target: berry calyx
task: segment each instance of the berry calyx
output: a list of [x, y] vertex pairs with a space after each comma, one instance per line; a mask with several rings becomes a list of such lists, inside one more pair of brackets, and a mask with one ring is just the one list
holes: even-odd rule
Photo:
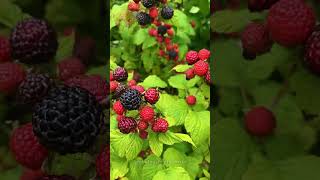
[[155, 104], [159, 99], [160, 98], [159, 93], [156, 89], [152, 88], [151, 88], [147, 90], [144, 95], [146, 101], [151, 104]]
[[245, 118], [245, 126], [248, 133], [254, 136], [260, 137], [267, 136], [272, 134], [276, 126], [276, 122], [275, 117], [271, 111], [264, 107], [260, 106], [259, 106], [251, 109], [250, 111], [246, 113]]
[[186, 101], [188, 105], [192, 105], [191, 106], [196, 104], [196, 97], [192, 95], [190, 95], [186, 97]]

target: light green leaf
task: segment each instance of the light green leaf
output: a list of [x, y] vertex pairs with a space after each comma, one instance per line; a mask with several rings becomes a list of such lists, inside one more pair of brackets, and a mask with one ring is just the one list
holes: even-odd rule
[[154, 155], [150, 155], [144, 160], [144, 164], [142, 172], [143, 180], [152, 180], [152, 179], [157, 172], [162, 170], [164, 167], [162, 159]]
[[157, 173], [153, 178], [152, 180], [161, 180], [165, 179], [168, 180], [178, 180], [176, 179], [183, 180], [191, 180], [191, 179], [188, 173], [184, 168], [180, 167], [173, 167], [175, 168], [170, 168], [157, 172]]
[[149, 144], [152, 151], [156, 156], [160, 157], [162, 153], [163, 149], [163, 143], [159, 141], [158, 136], [158, 135], [154, 133], [150, 133], [149, 136]]
[[130, 161], [129, 166], [130, 171], [129, 172], [127, 176], [130, 180], [131, 179], [135, 180], [142, 179], [142, 172], [143, 174], [142, 170], [144, 165], [144, 162], [142, 158], [137, 158], [137, 159]]
[[167, 83], [160, 79], [158, 76], [154, 75], [149, 75], [149, 76], [145, 78], [145, 80], [140, 84], [146, 88], [157, 87], [163, 88], [167, 87]]
[[148, 34], [147, 29], [139, 29], [134, 35], [133, 39], [133, 43], [136, 45], [140, 45], [141, 44], [145, 41], [148, 36]]
[[58, 62], [62, 61], [64, 59], [72, 56], [73, 52], [74, 45], [75, 41], [75, 34], [73, 33], [72, 35], [68, 36], [63, 36], [58, 39], [58, 42], [59, 46], [55, 57], [55, 61]]
[[178, 65], [173, 68], [173, 70], [175, 70], [177, 72], [184, 72], [190, 68], [192, 67], [192, 66], [185, 64], [181, 65]]
[[196, 145], [199, 144], [200, 144], [208, 139], [210, 135], [210, 113], [209, 111], [205, 111], [197, 112], [189, 111], [189, 112], [185, 120], [185, 127], [188, 133], [190, 133], [192, 139]]
[[160, 141], [165, 144], [169, 145], [173, 145], [174, 143], [187, 142], [193, 145], [194, 147], [195, 145], [189, 135], [180, 133], [174, 133], [169, 131], [165, 133], [163, 133], [158, 135], [159, 141]]
[[110, 151], [110, 162], [111, 160], [110, 167], [110, 175], [111, 179], [117, 179], [124, 176], [128, 173], [129, 170], [128, 165], [128, 161], [124, 158], [119, 157], [116, 152], [112, 151]]
[[23, 13], [21, 9], [16, 5], [8, 0], [1, 0], [0, 11], [0, 24], [2, 24], [10, 28], [13, 28], [18, 22], [22, 20], [31, 17], [28, 15]]
[[104, 78], [106, 78], [109, 72], [107, 70], [107, 66], [97, 66], [99, 67], [94, 67], [88, 70], [87, 73], [89, 75], [99, 75]]

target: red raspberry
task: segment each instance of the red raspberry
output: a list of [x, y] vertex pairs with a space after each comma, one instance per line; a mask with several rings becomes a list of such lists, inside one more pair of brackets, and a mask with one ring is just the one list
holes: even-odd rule
[[260, 137], [265, 136], [271, 135], [276, 126], [276, 121], [274, 116], [272, 112], [266, 108], [261, 106], [260, 106], [252, 108], [249, 112], [246, 113], [245, 118], [245, 125], [247, 130], [249, 134]]
[[194, 78], [195, 77], [194, 70], [193, 68], [189, 68], [186, 72], [185, 70], [186, 79], [189, 80]]
[[147, 90], [144, 95], [145, 96], [145, 100], [151, 104], [155, 104], [159, 99], [159, 93], [156, 89], [152, 88], [151, 88]]
[[159, 118], [153, 123], [152, 128], [152, 130], [155, 132], [161, 133], [165, 133], [168, 129], [169, 124], [168, 123], [165, 119], [161, 118]]
[[281, 0], [273, 5], [269, 11], [269, 14], [267, 20], [268, 26], [272, 39], [276, 42], [284, 46], [292, 46], [304, 43], [305, 41], [312, 31], [316, 23], [315, 14], [311, 8], [302, 0]]
[[159, 55], [162, 57], [166, 56], [165, 55], [165, 51], [161, 49], [159, 51]]
[[166, 44], [166, 50], [169, 51], [174, 49], [173, 45], [169, 44]]
[[118, 115], [116, 118], [116, 120], [119, 122], [123, 117], [124, 119], [124, 115]]
[[77, 75], [80, 75], [85, 73], [85, 69], [86, 69], [84, 65], [81, 61], [81, 60], [75, 57], [69, 57], [71, 58], [67, 58], [60, 62], [59, 62], [58, 66], [59, 78], [60, 80], [64, 81]]
[[200, 60], [206, 60], [210, 58], [210, 54], [211, 54], [209, 50], [205, 49], [201, 49], [198, 53], [198, 56]]
[[170, 44], [171, 43], [171, 39], [169, 38], [165, 38], [164, 42], [166, 43], [164, 44]]
[[141, 93], [142, 93], [146, 90], [140, 85], [135, 85], [130, 88], [133, 89], [134, 89], [140, 92]]
[[140, 113], [139, 111], [140, 119], [143, 121], [147, 121], [145, 122], [152, 121], [155, 115], [154, 109], [153, 108], [149, 106], [144, 106], [146, 107], [141, 108]]
[[160, 26], [161, 24], [161, 22], [156, 19], [154, 19], [153, 24], [156, 26]]
[[195, 64], [199, 59], [198, 54], [198, 52], [192, 50], [188, 52], [187, 52], [186, 56], [186, 60], [189, 65]]
[[121, 133], [122, 132], [124, 134], [129, 134], [131, 132], [135, 131], [137, 127], [137, 123], [136, 120], [130, 117], [124, 117], [119, 121], [118, 122], [118, 127]]
[[199, 61], [195, 63], [194, 66], [194, 73], [199, 76], [203, 76], [206, 75], [207, 71], [208, 73], [209, 68], [209, 64], [207, 62], [203, 61]]
[[114, 81], [115, 80], [113, 76], [113, 72], [111, 71], [110, 70], [109, 79], [110, 81]]
[[259, 55], [269, 51], [272, 45], [272, 42], [269, 36], [269, 32], [267, 29], [265, 25], [258, 23], [250, 23], [245, 29], [242, 34], [241, 39], [242, 45], [245, 52], [253, 56]]
[[107, 85], [106, 80], [99, 75], [78, 75], [65, 81], [65, 85], [72, 87], [79, 87], [85, 89], [91, 93], [93, 95], [94, 95], [99, 102], [107, 97], [108, 93], [108, 89]]
[[148, 132], [146, 131], [139, 131], [139, 137], [142, 139], [147, 139], [148, 135]]
[[167, 30], [167, 34], [170, 36], [173, 36], [174, 34], [174, 30], [171, 28]]
[[211, 83], [212, 85], [211, 76], [210, 69], [209, 69], [206, 74], [205, 77], [205, 79], [206, 83], [210, 85]]
[[5, 37], [0, 36], [0, 63], [10, 61], [11, 59], [11, 49], [9, 40]]
[[305, 62], [310, 70], [318, 74], [320, 74], [320, 50], [319, 52], [320, 44], [320, 26], [317, 26], [316, 30], [310, 35], [307, 41], [305, 48], [305, 59], [304, 57]]
[[0, 92], [9, 94], [16, 90], [21, 82], [24, 80], [26, 74], [22, 66], [18, 64], [9, 62], [5, 62], [7, 63], [0, 64]]
[[110, 149], [108, 144], [101, 153], [97, 156], [96, 161], [96, 170], [97, 174], [101, 179], [102, 180], [110, 180]]
[[25, 171], [24, 169], [22, 176], [21, 174], [20, 180], [37, 180], [41, 177], [45, 175], [44, 174], [41, 170], [35, 170], [37, 171], [27, 169]]
[[42, 164], [47, 157], [48, 156], [48, 152], [38, 141], [37, 137], [34, 135], [31, 123], [28, 123], [14, 130], [11, 136], [10, 141], [10, 148], [17, 162], [26, 167], [33, 170], [37, 170], [41, 168]]
[[154, 28], [150, 28], [148, 32], [150, 36], [152, 36], [156, 37], [158, 33], [156, 29]]
[[129, 2], [128, 6], [128, 10], [131, 11], [139, 11], [140, 7], [140, 4], [133, 2]]
[[120, 101], [116, 101], [113, 105], [113, 109], [115, 113], [119, 115], [123, 115], [123, 114], [125, 110]]
[[133, 80], [128, 81], [128, 85], [129, 87], [134, 86], [136, 85], [136, 81], [132, 79]]
[[158, 9], [155, 7], [151, 7], [149, 11], [149, 14], [151, 18], [155, 18], [158, 17]]
[[115, 92], [115, 91], [117, 88], [119, 84], [117, 81], [111, 81], [110, 84], [110, 92], [113, 92], [111, 93]]
[[142, 131], [142, 130], [146, 130], [148, 127], [148, 123], [142, 120], [138, 122], [138, 129]]
[[196, 103], [196, 97], [192, 95], [190, 95], [186, 97], [186, 101], [188, 105], [195, 105]]
[[170, 24], [164, 24], [164, 25], [167, 29], [167, 30], [172, 28], [172, 25]]
[[158, 36], [156, 37], [158, 42], [161, 43], [163, 42], [164, 38], [162, 36]]

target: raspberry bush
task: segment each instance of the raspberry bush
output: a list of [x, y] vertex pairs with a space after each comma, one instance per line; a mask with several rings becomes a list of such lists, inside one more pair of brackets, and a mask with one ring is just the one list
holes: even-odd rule
[[306, 177], [313, 179], [320, 178], [317, 172], [320, 163], [319, 152], [319, 97], [318, 93], [320, 81], [318, 60], [319, 54], [318, 45], [319, 41], [318, 34], [319, 29], [316, 25], [320, 17], [319, 1], [311, 0], [250, 0], [246, 1], [234, 0], [225, 0], [221, 1], [212, 1], [211, 29], [213, 53], [215, 59], [213, 69], [214, 67], [214, 102], [213, 113], [216, 120], [213, 126], [214, 158], [215, 167], [213, 175], [214, 179], [254, 180], [259, 179], [302, 179]]
[[[111, 104], [112, 108], [110, 117], [110, 146], [111, 162], [110, 179], [197, 179], [210, 179], [210, 109], [210, 60], [211, 56], [209, 48], [209, 1], [205, 0], [187, 2], [168, 0], [132, 0], [128, 1], [111, 1], [111, 40], [110, 76]], [[192, 59], [193, 63], [188, 63], [191, 56], [189, 52], [193, 52]]]

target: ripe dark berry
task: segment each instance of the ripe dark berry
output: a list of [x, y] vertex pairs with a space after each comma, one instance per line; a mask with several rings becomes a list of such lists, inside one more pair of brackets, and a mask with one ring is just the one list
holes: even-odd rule
[[165, 119], [161, 118], [159, 118], [153, 123], [152, 128], [152, 130], [155, 132], [161, 133], [165, 133], [168, 129], [169, 124], [168, 123]]
[[39, 103], [35, 107], [32, 118], [33, 129], [41, 144], [48, 148], [61, 154], [83, 152], [92, 146], [101, 129], [104, 122], [104, 117], [101, 106], [96, 100], [96, 98], [87, 91], [83, 89], [75, 87], [61, 87], [63, 86], [51, 89], [47, 96]]
[[189, 80], [194, 78], [195, 77], [194, 70], [193, 68], [189, 68], [189, 69], [185, 71], [186, 79]]
[[116, 101], [113, 105], [113, 109], [115, 113], [119, 115], [123, 115], [123, 114], [125, 110], [120, 101]]
[[190, 95], [186, 97], [186, 101], [188, 105], [195, 105], [196, 103], [196, 97], [192, 95]]
[[116, 99], [120, 97], [128, 88], [128, 87], [122, 84], [119, 84], [114, 93], [113, 98]]
[[65, 81], [64, 84], [70, 87], [79, 87], [88, 91], [93, 95], [94, 95], [99, 102], [106, 98], [108, 94], [108, 87], [105, 79], [103, 78], [99, 75], [79, 75]]
[[241, 37], [242, 46], [244, 50], [247, 53], [254, 55], [259, 55], [269, 51], [272, 45], [272, 42], [269, 35], [269, 32], [264, 24], [256, 23], [250, 23], [245, 29], [242, 34]]
[[210, 54], [211, 54], [209, 50], [205, 49], [201, 49], [198, 53], [198, 56], [200, 60], [206, 60], [210, 58]]
[[209, 68], [209, 64], [205, 61], [199, 61], [195, 63], [194, 66], [194, 73], [199, 76], [203, 76], [206, 75], [207, 71], [208, 73]]
[[167, 32], [167, 28], [165, 26], [161, 25], [157, 27], [159, 28], [157, 30], [158, 34], [162, 36], [166, 34]]
[[25, 19], [18, 23], [12, 32], [10, 36], [10, 41], [12, 52], [12, 57], [21, 61], [25, 63], [37, 63], [46, 62], [52, 59], [55, 55], [58, 47], [57, 36], [55, 31], [46, 21], [33, 18]]
[[142, 12], [138, 12], [136, 16], [136, 18], [138, 22], [141, 26], [147, 25], [151, 23], [152, 19], [149, 14]]
[[111, 93], [115, 92], [119, 84], [117, 81], [111, 81], [110, 84], [110, 91]]
[[0, 36], [0, 63], [10, 61], [11, 59], [11, 49], [9, 40], [5, 37]]
[[118, 81], [119, 82], [127, 80], [128, 77], [128, 73], [125, 68], [121, 67], [118, 67], [114, 70], [113, 75], [114, 80]]
[[159, 93], [156, 89], [152, 88], [151, 88], [147, 90], [144, 95], [146, 101], [151, 104], [155, 104], [159, 99], [160, 98]]
[[48, 92], [54, 85], [53, 80], [46, 74], [39, 74], [29, 73], [19, 86], [17, 95], [18, 99], [21, 103], [28, 104], [32, 105], [38, 102], [44, 97], [46, 96]]
[[118, 127], [120, 131], [121, 132], [125, 134], [129, 134], [131, 132], [135, 131], [137, 127], [137, 123], [134, 118], [128, 117], [123, 117], [118, 123]]
[[45, 175], [43, 176], [38, 179], [35, 180], [75, 180], [75, 178], [71, 176], [65, 175]]
[[10, 141], [10, 148], [17, 162], [26, 167], [33, 170], [37, 170], [41, 168], [42, 164], [47, 157], [48, 155], [48, 151], [39, 143], [37, 138], [34, 134], [32, 129], [32, 125], [33, 124], [29, 123], [27, 124], [22, 126], [14, 130], [11, 136]]
[[170, 7], [168, 6], [164, 6], [161, 11], [161, 14], [162, 18], [167, 19], [171, 19], [172, 18], [174, 14], [174, 10]]
[[154, 109], [153, 108], [149, 106], [146, 106], [140, 109], [142, 110], [139, 111], [140, 119], [143, 121], [147, 121], [145, 122], [152, 121], [155, 115]]
[[284, 46], [293, 46], [304, 43], [305, 41], [312, 31], [315, 25], [316, 21], [315, 14], [311, 8], [303, 1], [299, 0], [281, 0], [273, 5], [269, 11], [267, 22], [269, 31], [271, 36], [274, 41]]
[[320, 29], [318, 28], [316, 28], [316, 29], [309, 37], [306, 43], [305, 48], [305, 56], [304, 60], [309, 69], [314, 72], [318, 74], [320, 74], [320, 50], [319, 52], [320, 44]]
[[272, 112], [266, 108], [261, 106], [257, 106], [259, 107], [255, 107], [245, 114], [245, 126], [249, 134], [260, 137], [267, 136], [272, 134], [276, 126], [276, 121], [274, 116]]
[[148, 132], [143, 130], [141, 131], [139, 131], [139, 137], [142, 139], [147, 139], [148, 135]]
[[58, 69], [59, 79], [63, 81], [64, 81], [77, 75], [81, 75], [85, 73], [86, 69], [84, 64], [81, 61], [81, 60], [75, 57], [69, 57], [71, 58], [67, 58], [62, 61], [58, 63]]
[[144, 86], [139, 85], [138, 85], [131, 86], [131, 89], [134, 89], [138, 91], [142, 94], [145, 90], [143, 87]]
[[97, 156], [96, 161], [96, 170], [97, 174], [101, 179], [102, 180], [109, 180], [110, 178], [110, 150], [108, 144], [101, 153]]
[[177, 54], [176, 50], [170, 50], [168, 53], [169, 59], [173, 60], [177, 60], [178, 56], [178, 52]]
[[198, 52], [191, 50], [192, 51], [188, 51], [186, 55], [186, 60], [189, 65], [191, 65], [195, 63], [199, 60]]
[[8, 62], [0, 64], [0, 92], [3, 93], [9, 94], [14, 92], [16, 89], [24, 79], [25, 77], [25, 72], [22, 66], [19, 64]]
[[138, 122], [138, 129], [141, 130], [146, 130], [148, 127], [148, 123], [144, 121], [142, 121], [142, 120]]
[[143, 0], [141, 1], [143, 5], [143, 6], [147, 8], [151, 8], [155, 3], [155, 0]]
[[132, 89], [128, 89], [122, 93], [120, 97], [120, 101], [123, 106], [126, 110], [135, 110], [139, 109], [140, 106], [142, 102], [142, 96], [140, 92], [136, 90]]

